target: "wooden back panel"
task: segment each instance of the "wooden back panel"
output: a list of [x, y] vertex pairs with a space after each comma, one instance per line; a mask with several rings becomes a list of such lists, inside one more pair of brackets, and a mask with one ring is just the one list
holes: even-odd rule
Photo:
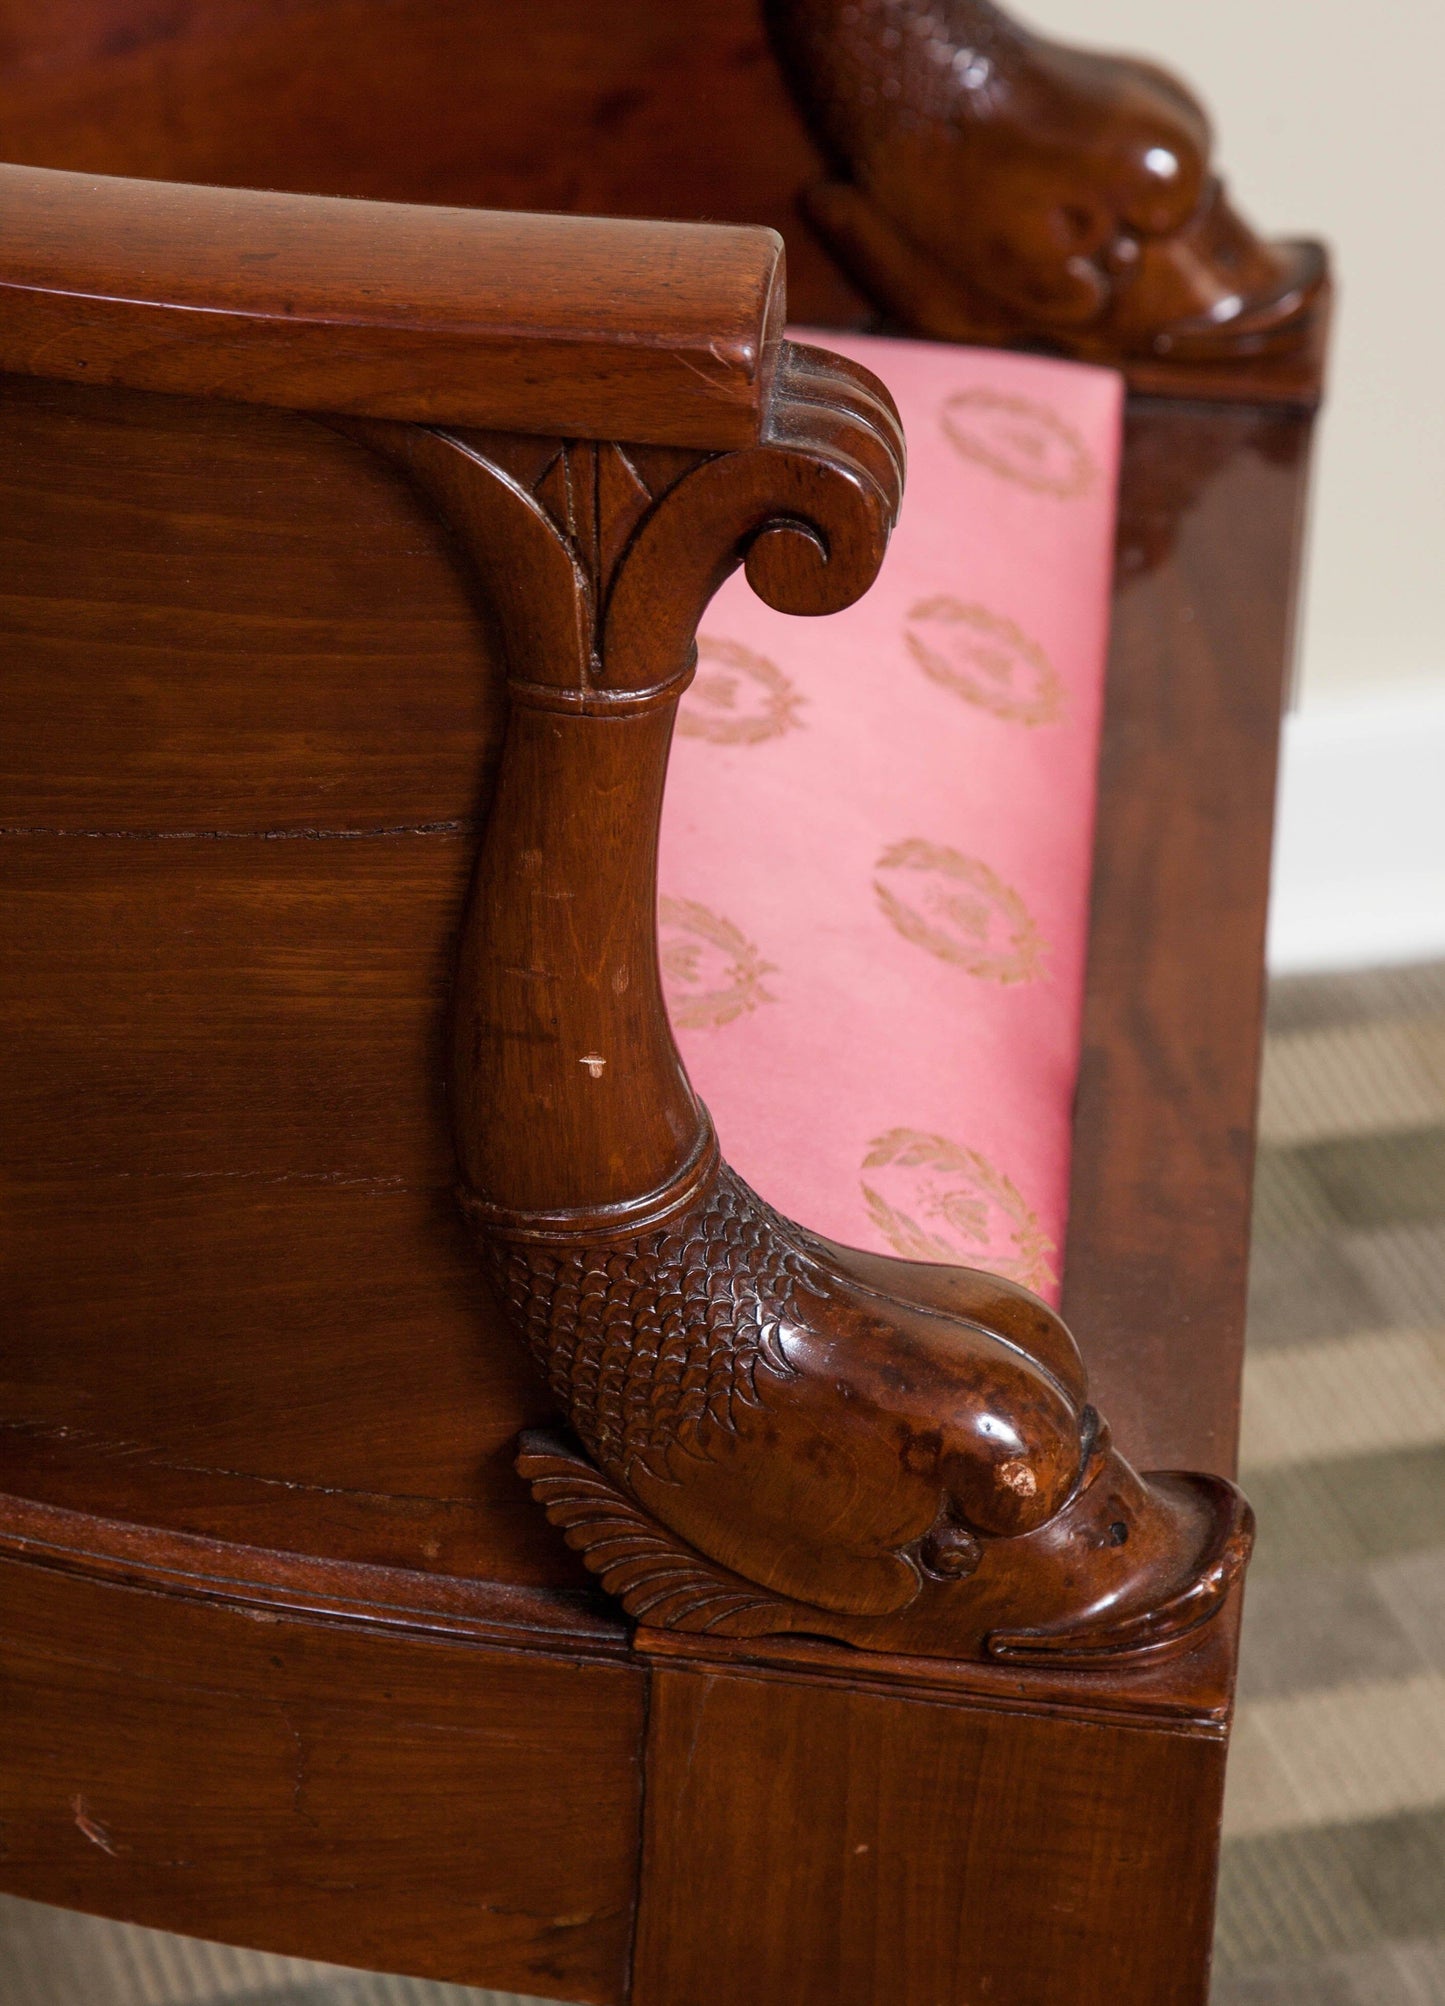
[[384, 199], [639, 217], [664, 216], [769, 224], [789, 238], [791, 308], [798, 319], [831, 326], [861, 323], [866, 307], [797, 218], [795, 193], [821, 166], [771, 55], [756, 0], [690, 0], [685, 8], [644, 0], [540, 0], [523, 8], [511, 0], [332, 0], [297, 6], [294, 0], [71, 0], [39, 11], [18, 0], [0, 0], [0, 155], [9, 160], [82, 171]]
[[1133, 387], [1170, 396], [1317, 403], [1329, 306], [1326, 261], [1318, 245], [1264, 241], [1230, 205], [1213, 158], [1207, 115], [1185, 86], [1150, 65], [1046, 42], [989, 0], [952, 0], [945, 20], [923, 0], [861, 10], [834, 0], [568, 0], [178, 0], [67, 0], [42, 10], [0, 0], [0, 155], [28, 163], [230, 185], [627, 217], [699, 218], [769, 224], [787, 239], [795, 320], [817, 326], [866, 326], [875, 316], [932, 338], [1048, 348], [1124, 367]]
[[38, 10], [19, 0], [0, 0], [0, 157], [79, 171], [391, 201], [772, 225], [788, 239], [794, 317], [831, 328], [864, 323], [868, 309], [798, 217], [796, 192], [821, 173], [821, 161], [776, 67], [756, 0], [689, 0], [685, 9], [645, 0], [386, 0], [317, 0], [299, 7], [294, 0], [189, 0], [182, 6], [155, 6], [155, 0], [70, 0]]

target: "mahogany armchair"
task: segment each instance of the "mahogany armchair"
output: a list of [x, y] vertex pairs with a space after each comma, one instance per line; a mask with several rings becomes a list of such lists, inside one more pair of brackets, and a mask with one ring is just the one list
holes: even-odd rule
[[[31, 1898], [280, 1951], [614, 2006], [1202, 2001], [1248, 1509], [1232, 1485], [1273, 765], [1327, 293], [1320, 253], [1255, 239], [1212, 180], [1203, 116], [1161, 72], [1040, 44], [986, 4], [752, 4], [538, 1], [520, 22], [497, 0], [155, 10], [99, 0], [59, 17], [6, 9], [0, 185], [0, 583], [6, 1336], [0, 1373], [0, 1886]], [[891, 399], [866, 369], [786, 337], [782, 230], [800, 320], [1036, 347], [1120, 366], [1130, 382], [1062, 1315], [1002, 1278], [851, 1252], [777, 1215], [728, 1170], [680, 1063], [658, 980], [655, 855], [669, 740], [703, 608], [734, 567], [781, 611], [825, 617], [869, 590], [897, 511], [906, 452]]]

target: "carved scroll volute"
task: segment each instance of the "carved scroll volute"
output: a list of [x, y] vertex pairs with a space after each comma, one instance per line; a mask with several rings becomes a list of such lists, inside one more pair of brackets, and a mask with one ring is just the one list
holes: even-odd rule
[[786, 350], [761, 436], [752, 448], [714, 455], [362, 427], [434, 499], [468, 549], [493, 610], [512, 695], [508, 732], [472, 894], [456, 981], [453, 1095], [463, 1208], [497, 1292], [576, 1437], [525, 1441], [518, 1465], [551, 1518], [631, 1613], [649, 1624], [734, 1635], [798, 1629], [880, 1649], [1090, 1660], [1172, 1645], [1219, 1607], [1248, 1549], [1247, 1510], [1230, 1487], [1189, 1477], [1141, 1481], [1109, 1446], [1069, 1332], [1038, 1299], [994, 1277], [896, 1262], [824, 1243], [773, 1211], [729, 1170], [680, 1064], [661, 995], [655, 920], [657, 835], [673, 711], [693, 671], [696, 623], [716, 586], [740, 561], [765, 599], [789, 613], [825, 613], [852, 602], [875, 576], [900, 494], [903, 444], [891, 403], [866, 372], [809, 350]]
[[409, 467], [464, 535], [495, 611], [509, 678], [512, 715], [463, 940], [456, 990], [452, 1084], [459, 1161], [472, 1203], [514, 1214], [600, 1217], [616, 1206], [634, 1219], [640, 1196], [668, 1190], [699, 1159], [709, 1132], [674, 1047], [661, 990], [656, 933], [656, 845], [673, 714], [694, 667], [696, 622], [719, 584], [741, 562], [770, 601], [792, 611], [826, 611], [848, 603], [870, 584], [885, 546], [901, 482], [901, 434], [885, 394], [862, 375], [796, 346], [782, 360], [764, 437], [750, 451], [714, 455], [413, 433], [406, 445]]
[[1318, 246], [1264, 241], [1235, 213], [1212, 166], [1208, 117], [1182, 85], [1153, 64], [1066, 47], [1023, 29], [990, 0], [768, 0], [769, 27], [794, 95], [837, 172], [804, 195], [812, 221], [853, 278], [893, 319], [934, 338], [1000, 343], [1042, 341], [1078, 356], [1189, 367], [1299, 352], [1307, 347], [1327, 274]]
[[[617, 550], [654, 499], [626, 456], [611, 446], [350, 423], [349, 428], [400, 464], [436, 505], [468, 552], [495, 623], [511, 699], [507, 733], [463, 933], [455, 989], [450, 1090], [462, 1185], [475, 1199], [531, 1214], [625, 1205], [637, 1196], [639, 1171], [665, 1183], [697, 1152], [702, 1120], [667, 1028], [657, 964], [654, 913], [656, 836], [673, 711], [686, 665], [677, 661], [653, 689], [604, 690], [597, 616]], [[667, 451], [659, 456], [670, 479], [700, 456]]]

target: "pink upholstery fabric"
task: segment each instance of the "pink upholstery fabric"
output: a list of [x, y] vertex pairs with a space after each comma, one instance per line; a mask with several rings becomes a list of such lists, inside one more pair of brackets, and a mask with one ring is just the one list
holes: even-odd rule
[[1077, 1066], [1122, 399], [1121, 379], [1101, 369], [958, 347], [834, 335], [809, 337], [866, 363], [894, 392], [907, 432], [910, 465], [902, 515], [877, 586], [848, 613], [815, 622], [772, 613], [737, 575], [715, 600], [701, 630], [699, 675], [681, 710], [663, 829], [660, 922], [669, 1009], [687, 1065], [735, 1167], [768, 1200], [812, 1229], [855, 1246], [1002, 1271], [1055, 1300], [1067, 1217], [1071, 1106]]

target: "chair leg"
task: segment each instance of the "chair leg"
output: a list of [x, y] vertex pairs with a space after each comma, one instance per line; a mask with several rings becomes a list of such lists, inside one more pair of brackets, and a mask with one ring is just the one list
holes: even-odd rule
[[696, 1662], [654, 1668], [649, 1720], [642, 1893], [631, 2006], [975, 2006], [1205, 2006], [1225, 1750], [1221, 1718], [1120, 1716], [1084, 1699], [1067, 1706], [1039, 1697], [927, 1692], [907, 1682], [843, 1682], [847, 1670], [819, 1663], [808, 1672]]

